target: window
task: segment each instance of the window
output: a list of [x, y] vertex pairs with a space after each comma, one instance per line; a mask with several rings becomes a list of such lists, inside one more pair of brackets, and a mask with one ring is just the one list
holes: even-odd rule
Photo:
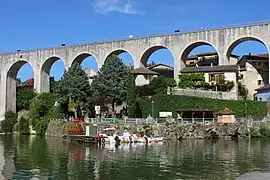
[[262, 80], [258, 80], [257, 82], [258, 86], [261, 85], [262, 85]]
[[215, 81], [215, 75], [213, 74], [209, 74], [209, 82], [211, 82]]

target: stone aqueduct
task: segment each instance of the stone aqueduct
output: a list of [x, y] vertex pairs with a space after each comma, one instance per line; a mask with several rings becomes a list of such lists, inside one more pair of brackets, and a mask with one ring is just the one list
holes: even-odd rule
[[270, 23], [262, 23], [234, 26], [224, 28], [208, 29], [202, 29], [197, 31], [178, 33], [156, 36], [135, 38], [123, 40], [70, 46], [28, 51], [0, 54], [0, 85], [1, 89], [0, 94], [0, 114], [2, 118], [5, 111], [10, 110], [16, 110], [16, 81], [15, 81], [18, 71], [23, 64], [28, 63], [32, 66], [34, 74], [34, 87], [37, 92], [45, 92], [49, 91], [49, 75], [52, 64], [58, 59], [62, 59], [64, 63], [65, 69], [69, 68], [73, 62], [81, 62], [86, 58], [90, 56], [95, 57], [98, 67], [100, 68], [108, 56], [113, 53], [117, 53], [128, 52], [133, 58], [134, 67], [136, 68], [145, 66], [146, 62], [153, 52], [165, 48], [169, 50], [174, 58], [174, 74], [176, 80], [179, 71], [185, 67], [185, 65], [183, 61], [193, 49], [201, 45], [210, 45], [216, 49], [219, 57], [219, 65], [227, 65], [230, 63], [228, 58], [234, 48], [240, 43], [249, 40], [259, 41], [265, 45], [269, 52], [270, 44]]

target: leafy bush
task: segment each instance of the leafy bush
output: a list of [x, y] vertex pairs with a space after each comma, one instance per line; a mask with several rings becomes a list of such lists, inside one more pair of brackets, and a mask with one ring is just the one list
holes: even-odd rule
[[56, 100], [56, 95], [52, 93], [42, 93], [34, 99], [32, 101], [30, 107], [29, 115], [31, 122], [32, 120], [32, 125], [35, 126], [37, 120], [46, 116], [47, 114], [54, 105]]
[[29, 107], [32, 99], [37, 95], [35, 91], [31, 88], [27, 87], [18, 87], [16, 93], [16, 108], [17, 112], [23, 109], [28, 110], [29, 110]]
[[246, 99], [248, 94], [248, 90], [245, 85], [242, 85], [241, 82], [238, 82], [238, 95], [242, 97], [243, 97], [244, 101]]
[[36, 123], [35, 129], [37, 134], [42, 136], [45, 135], [49, 122], [48, 120], [42, 120], [44, 119], [40, 120], [37, 120]]
[[155, 93], [166, 94], [167, 92], [167, 87], [176, 87], [176, 80], [175, 82], [174, 78], [170, 78], [161, 76], [157, 77], [155, 77], [151, 80], [149, 85], [150, 87], [154, 92]]
[[46, 116], [47, 119], [53, 119], [51, 118], [61, 119], [65, 117], [64, 113], [62, 111], [60, 106], [56, 106], [52, 107], [49, 111]]
[[[174, 112], [180, 109], [208, 109], [214, 111], [226, 108], [230, 109], [234, 112], [237, 117], [245, 117], [246, 108], [248, 116], [257, 117], [264, 117], [267, 113], [267, 103], [265, 102], [252, 101], [236, 100], [223, 100], [203, 98], [197, 97], [186, 96], [168, 95], [157, 96], [153, 96], [155, 117], [158, 117], [158, 113], [161, 111], [170, 111]], [[147, 117], [152, 111], [152, 106], [151, 102], [152, 100], [147, 97], [143, 97], [138, 99], [138, 100], [143, 117]]]
[[205, 81], [204, 73], [184, 73], [179, 75], [179, 85], [177, 85], [181, 88], [189, 88], [194, 89], [201, 88], [199, 89], [209, 90], [209, 89], [221, 91], [226, 92], [231, 90], [234, 86], [235, 85], [233, 81], [227, 81], [221, 76], [217, 84], [211, 84]]
[[27, 135], [31, 134], [30, 133], [29, 123], [28, 120], [23, 117], [22, 116], [19, 120], [19, 128], [18, 126], [19, 130], [18, 128], [20, 134]]
[[11, 133], [13, 132], [13, 128], [14, 126], [17, 122], [17, 114], [12, 111], [7, 111], [5, 114], [5, 118], [1, 123], [1, 131], [5, 133]]

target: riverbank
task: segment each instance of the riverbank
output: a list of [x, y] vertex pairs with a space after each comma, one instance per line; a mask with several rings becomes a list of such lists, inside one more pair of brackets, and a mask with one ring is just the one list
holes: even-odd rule
[[[100, 129], [111, 127], [115, 128], [118, 132], [122, 133], [125, 129], [130, 133], [143, 132], [148, 135], [155, 136], [163, 136], [167, 140], [192, 139], [220, 139], [253, 138], [257, 138], [270, 137], [270, 121], [259, 121], [255, 122], [246, 120], [247, 121], [243, 121], [231, 124], [220, 124], [216, 123], [206, 124], [201, 124], [197, 123], [193, 124], [164, 124], [166, 123], [158, 124], [145, 125], [127, 124], [115, 124], [99, 123], [98, 125]], [[46, 136], [63, 137], [64, 133], [66, 122], [56, 121], [51, 121], [48, 125], [46, 132]]]

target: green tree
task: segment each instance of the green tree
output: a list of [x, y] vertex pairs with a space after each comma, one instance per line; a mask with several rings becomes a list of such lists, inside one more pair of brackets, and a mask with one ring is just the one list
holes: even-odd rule
[[22, 116], [19, 120], [19, 133], [25, 135], [29, 135], [30, 133], [29, 123], [28, 120], [23, 117]]
[[89, 78], [86, 73], [82, 70], [81, 66], [77, 63], [73, 63], [71, 67], [69, 68], [67, 72], [64, 73], [63, 77], [60, 81], [57, 88], [57, 102], [58, 102], [63, 105], [68, 104], [70, 105], [70, 108], [72, 108], [76, 118], [77, 116], [77, 112], [82, 110], [81, 109], [81, 108], [86, 107], [87, 101], [87, 100], [91, 95], [91, 91], [89, 82]]
[[127, 101], [126, 99], [127, 104], [128, 108], [127, 106], [128, 116], [131, 117], [136, 117], [137, 100], [138, 96], [139, 96], [138, 93], [138, 89], [135, 84], [135, 79], [134, 75], [133, 75], [130, 73], [128, 73], [128, 77], [127, 90]]
[[247, 99], [248, 91], [248, 90], [245, 85], [242, 85], [242, 83], [238, 81], [238, 95], [242, 97], [243, 97], [244, 101], [245, 100]]
[[183, 74], [179, 74], [179, 87], [182, 88], [194, 88], [200, 86], [201, 86], [201, 84], [205, 85], [205, 80], [204, 73], [181, 73]]
[[25, 110], [29, 110], [29, 108], [31, 101], [35, 96], [36, 98], [37, 93], [32, 90], [34, 89], [27, 87], [19, 87], [18, 89], [17, 87], [16, 96], [16, 108], [17, 112], [24, 109]]
[[56, 101], [56, 94], [52, 93], [42, 93], [34, 99], [32, 101], [30, 105], [29, 115], [31, 122], [32, 120], [32, 125], [35, 126], [36, 122], [45, 117], [46, 117], [47, 114], [54, 105]]
[[53, 78], [55, 77], [50, 77], [50, 92], [52, 93], [56, 93], [57, 91], [58, 86], [60, 81], [57, 81]]
[[175, 87], [176, 85], [176, 81], [172, 78], [165, 77], [161, 76], [157, 77], [156, 77], [151, 80], [150, 84], [149, 84], [151, 88], [155, 91], [156, 95], [157, 93], [162, 94], [166, 94], [167, 92], [167, 88], [170, 87]]
[[5, 133], [11, 133], [13, 132], [13, 128], [14, 126], [17, 122], [17, 114], [12, 111], [7, 111], [5, 114], [5, 118], [2, 122], [1, 120], [1, 131]]
[[127, 87], [126, 87], [128, 79], [128, 74], [126, 66], [125, 66], [120, 58], [115, 55], [110, 55], [112, 56], [108, 57], [103, 65], [100, 70], [94, 78], [91, 84], [94, 95], [95, 95], [105, 99], [104, 100], [112, 105], [112, 109], [114, 112], [115, 103], [118, 102], [122, 102], [126, 100], [127, 92]]

